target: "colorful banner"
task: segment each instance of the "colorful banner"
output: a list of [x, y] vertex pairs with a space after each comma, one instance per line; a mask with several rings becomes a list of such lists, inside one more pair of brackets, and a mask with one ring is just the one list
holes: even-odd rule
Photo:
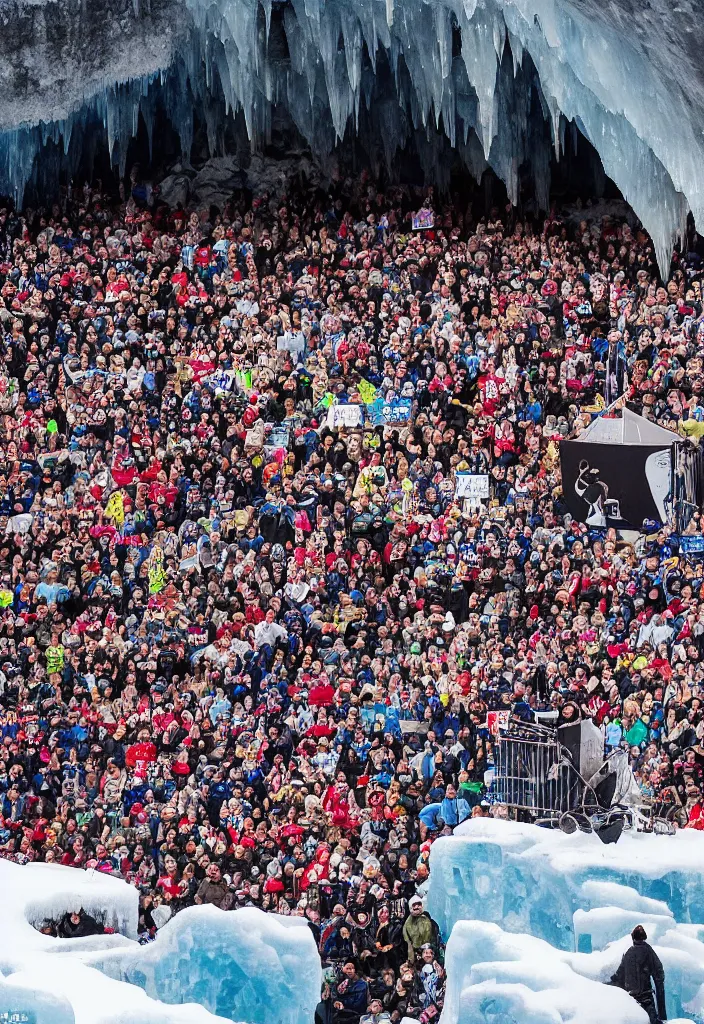
[[412, 215], [412, 230], [428, 230], [434, 228], [434, 211], [426, 207], [422, 208]]
[[367, 413], [368, 421], [374, 426], [395, 424], [407, 422], [410, 418], [412, 409], [412, 398], [395, 398], [388, 402], [381, 396], [377, 396], [371, 404], [367, 406]]

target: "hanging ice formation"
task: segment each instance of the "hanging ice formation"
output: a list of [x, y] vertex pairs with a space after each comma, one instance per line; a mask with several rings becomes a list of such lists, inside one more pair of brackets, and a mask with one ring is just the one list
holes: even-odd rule
[[511, 199], [517, 196], [519, 168], [531, 170], [540, 202], [547, 202], [551, 146], [559, 158], [569, 125], [577, 126], [598, 151], [604, 167], [653, 236], [661, 266], [665, 266], [689, 210], [704, 224], [704, 188], [699, 170], [704, 164], [704, 68], [698, 54], [703, 35], [697, 12], [701, 0], [650, 0], [649, 5], [624, 0], [450, 0], [68, 0], [64, 2], [5, 5], [0, 43], [0, 129], [0, 188], [20, 196], [31, 177], [74, 167], [80, 151], [106, 137], [115, 164], [123, 163], [141, 112], [149, 129], [159, 103], [180, 135], [184, 157], [189, 156], [194, 112], [207, 123], [209, 144], [216, 152], [222, 141], [224, 113], [242, 112], [253, 147], [267, 139], [276, 106], [284, 107], [316, 156], [323, 159], [347, 133], [356, 134], [372, 160], [392, 167], [397, 152], [413, 137], [428, 175], [442, 180], [441, 146], [452, 145], [477, 177], [489, 164], [505, 182]]

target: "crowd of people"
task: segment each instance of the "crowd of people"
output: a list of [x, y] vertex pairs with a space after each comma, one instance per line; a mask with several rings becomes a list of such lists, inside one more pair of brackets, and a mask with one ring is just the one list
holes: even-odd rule
[[[491, 712], [555, 708], [562, 722], [588, 716], [604, 730], [605, 750], [625, 746], [644, 799], [666, 804], [681, 827], [704, 827], [701, 791], [704, 766], [704, 572], [664, 523], [635, 540], [571, 520], [561, 488], [558, 443], [585, 430], [615, 386], [633, 410], [698, 442], [704, 431], [704, 275], [696, 254], [675, 255], [670, 280], [661, 283], [650, 239], [619, 219], [520, 219], [508, 208], [476, 220], [460, 201], [435, 201], [433, 227], [413, 231], [411, 217], [428, 197], [401, 186], [381, 193], [363, 176], [324, 192], [297, 185], [281, 196], [238, 194], [222, 208], [191, 212], [111, 198], [90, 187], [45, 210], [0, 209], [0, 853], [19, 862], [44, 861], [114, 873], [139, 889], [141, 937], [147, 942], [172, 914], [197, 903], [305, 916], [318, 942], [327, 980], [318, 1014], [322, 1024], [381, 1024], [408, 1016], [431, 1022], [443, 1006], [443, 940], [424, 906], [431, 844], [470, 816], [509, 815], [488, 790], [496, 739]], [[476, 504], [454, 497], [458, 472], [489, 476], [489, 497]], [[63, 930], [86, 926], [78, 911]], [[687, 531], [700, 531], [696, 509]]]

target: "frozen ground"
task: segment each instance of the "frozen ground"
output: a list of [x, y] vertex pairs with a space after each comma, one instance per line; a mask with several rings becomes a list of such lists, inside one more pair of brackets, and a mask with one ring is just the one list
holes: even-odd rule
[[322, 161], [347, 131], [356, 132], [374, 162], [392, 164], [399, 148], [413, 136], [428, 174], [442, 178], [447, 143], [455, 148], [478, 177], [489, 163], [503, 179], [512, 198], [517, 196], [519, 166], [529, 166], [543, 204], [548, 200], [550, 147], [559, 154], [569, 142], [569, 126], [577, 126], [599, 151], [603, 165], [652, 234], [663, 266], [673, 239], [680, 233], [688, 208], [704, 223], [704, 188], [699, 170], [704, 156], [704, 64], [700, 56], [703, 36], [700, 1], [572, 0], [238, 0], [72, 0], [34, 3], [6, 0], [1, 4], [0, 70], [0, 186], [21, 192], [31, 175], [34, 155], [45, 148], [44, 175], [62, 163], [75, 166], [82, 152], [103, 134], [116, 161], [123, 163], [141, 114], [152, 131], [158, 106], [164, 108], [181, 137], [185, 158], [189, 156], [195, 109], [206, 124], [213, 153], [222, 145], [225, 110], [240, 111], [254, 145], [268, 138], [275, 110], [284, 110]]
[[[249, 1024], [310, 1024], [320, 992], [321, 968], [313, 937], [305, 923], [249, 909], [226, 913], [210, 906], [190, 908], [165, 925], [154, 942], [145, 948], [136, 942], [138, 890], [103, 874], [43, 864], [20, 866], [0, 860], [0, 1013], [34, 1013], [34, 1024], [176, 1024], [212, 1024], [239, 1021]], [[44, 922], [81, 907], [117, 933], [74, 940], [50, 938], [35, 929]]]

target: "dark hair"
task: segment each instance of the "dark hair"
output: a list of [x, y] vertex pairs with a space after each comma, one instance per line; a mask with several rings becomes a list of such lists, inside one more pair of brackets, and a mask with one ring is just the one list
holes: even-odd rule
[[631, 936], [634, 941], [645, 941], [647, 938], [647, 933], [642, 925], [638, 925], [632, 930]]

